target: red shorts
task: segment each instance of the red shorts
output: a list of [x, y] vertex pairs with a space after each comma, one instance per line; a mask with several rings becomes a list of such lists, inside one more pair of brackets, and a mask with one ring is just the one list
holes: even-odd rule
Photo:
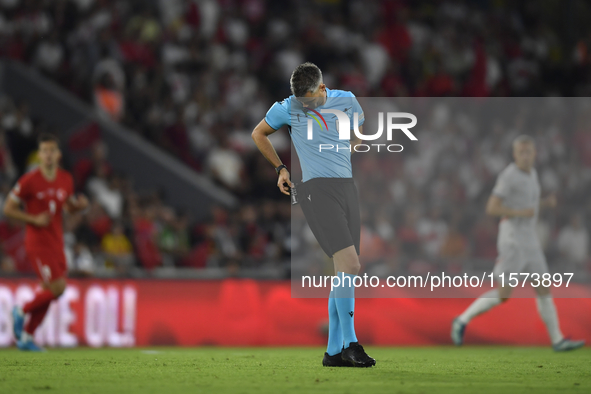
[[67, 276], [67, 265], [65, 255], [63, 252], [59, 253], [43, 251], [33, 251], [27, 250], [27, 255], [37, 274], [43, 282], [48, 283], [60, 278]]

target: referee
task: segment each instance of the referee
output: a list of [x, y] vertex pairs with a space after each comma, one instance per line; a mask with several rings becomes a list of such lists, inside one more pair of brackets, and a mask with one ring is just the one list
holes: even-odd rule
[[[375, 360], [366, 354], [356, 337], [354, 326], [354, 290], [353, 281], [359, 271], [360, 216], [357, 190], [352, 178], [351, 153], [358, 141], [339, 140], [337, 115], [320, 111], [334, 109], [344, 112], [350, 118], [352, 130], [354, 114], [357, 114], [358, 128], [361, 133], [364, 120], [363, 111], [352, 92], [328, 89], [323, 82], [321, 70], [314, 64], [308, 62], [297, 66], [290, 79], [291, 96], [273, 105], [267, 113], [265, 118], [255, 127], [252, 136], [258, 148], [264, 156], [275, 168], [278, 175], [277, 185], [282, 193], [290, 195], [289, 187], [293, 187], [288, 169], [280, 160], [268, 136], [286, 124], [302, 166], [303, 182], [297, 189], [301, 207], [311, 229], [325, 253], [333, 259], [336, 274], [339, 278], [339, 285], [332, 290], [328, 301], [329, 321], [329, 334], [327, 350], [323, 359], [323, 367], [370, 367], [375, 365]], [[330, 149], [319, 149], [320, 146], [334, 148]]]

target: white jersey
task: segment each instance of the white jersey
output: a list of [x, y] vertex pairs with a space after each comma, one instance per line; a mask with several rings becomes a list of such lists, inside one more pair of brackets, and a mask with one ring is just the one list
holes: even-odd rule
[[514, 162], [504, 169], [498, 177], [496, 184], [493, 190], [493, 195], [500, 197], [505, 207], [516, 210], [531, 209], [535, 210], [534, 216], [529, 218], [504, 218], [499, 225], [499, 234], [498, 239], [499, 243], [508, 242], [526, 243], [531, 245], [539, 243], [536, 232], [536, 227], [538, 216], [541, 190], [536, 170], [532, 168], [529, 173], [525, 172], [517, 167]]

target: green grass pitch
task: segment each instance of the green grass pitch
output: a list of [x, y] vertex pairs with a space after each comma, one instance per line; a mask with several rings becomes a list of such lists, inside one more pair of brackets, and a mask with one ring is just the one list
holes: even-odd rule
[[524, 347], [466, 347], [462, 348], [442, 347], [398, 348], [368, 347], [367, 352], [377, 359], [377, 366], [370, 369], [338, 368], [322, 368], [321, 361], [324, 349], [319, 348], [203, 348], [95, 349], [54, 349], [42, 354], [25, 353], [10, 349], [0, 351], [0, 393], [135, 393], [280, 393], [359, 393], [363, 394], [384, 393], [534, 393], [591, 393], [591, 349], [583, 349], [568, 353], [554, 353], [550, 348]]

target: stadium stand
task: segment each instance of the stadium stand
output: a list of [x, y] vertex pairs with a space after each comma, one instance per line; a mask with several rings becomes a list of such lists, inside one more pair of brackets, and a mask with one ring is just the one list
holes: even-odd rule
[[[273, 276], [283, 277], [293, 241], [309, 242], [304, 228], [291, 239], [290, 206], [275, 189], [276, 174], [256, 150], [249, 133], [273, 102], [289, 95], [288, 77], [295, 66], [307, 59], [321, 66], [327, 85], [353, 91], [358, 96], [585, 96], [591, 92], [591, 34], [584, 30], [591, 12], [570, 12], [568, 19], [549, 18], [551, 7], [528, 7], [529, 2], [453, 1], [414, 2], [406, 1], [194, 1], [184, 0], [138, 1], [64, 0], [56, 2], [18, 0], [0, 3], [0, 57], [31, 67], [87, 104], [93, 105], [98, 113], [174, 156], [244, 202], [239, 209], [213, 203], [207, 218], [194, 218], [180, 205], [167, 203], [157, 187], [138, 187], [126, 171], [114, 170], [109, 160], [110, 145], [101, 140], [100, 128], [91, 122], [80, 125], [74, 134], [87, 133], [81, 142], [69, 137], [66, 165], [75, 173], [78, 188], [93, 197], [89, 216], [68, 223], [73, 266], [84, 275], [144, 275], [148, 272], [184, 272], [183, 268], [219, 268], [220, 275], [242, 275], [251, 268], [272, 267]], [[489, 262], [495, 257], [495, 221], [473, 211], [452, 209], [455, 203], [481, 207], [496, 173], [509, 160], [507, 139], [497, 143], [498, 128], [491, 127], [469, 136], [452, 123], [446, 133], [462, 135], [473, 154], [446, 158], [441, 151], [425, 151], [390, 164], [395, 168], [388, 190], [395, 206], [382, 209], [365, 208], [362, 244], [373, 253], [364, 257], [366, 266], [382, 274], [400, 269], [421, 272], [436, 267], [460, 269], [473, 260]], [[590, 272], [589, 245], [591, 206], [583, 199], [590, 182], [591, 136], [584, 118], [558, 137], [553, 124], [539, 130], [537, 137], [554, 145], [541, 161], [546, 189], [560, 191], [564, 208], [542, 218], [540, 226], [549, 260], [567, 260], [582, 272]], [[4, 95], [1, 101], [0, 164], [2, 199], [18, 175], [34, 164], [34, 136], [41, 131], [57, 131], [48, 119], [33, 117], [29, 101]], [[2, 273], [28, 271], [18, 243], [23, 228], [4, 220], [0, 225], [3, 248]], [[289, 163], [290, 143], [286, 132], [276, 133], [273, 141], [284, 161]], [[409, 167], [424, 160], [427, 170], [421, 184], [410, 183]], [[374, 201], [370, 176], [359, 180], [366, 201]], [[459, 180], [449, 169], [462, 166], [479, 169]], [[373, 159], [358, 158], [356, 165], [368, 170], [380, 164]], [[577, 146], [575, 154], [566, 154], [568, 146]], [[478, 177], [480, 190], [470, 189]]]

